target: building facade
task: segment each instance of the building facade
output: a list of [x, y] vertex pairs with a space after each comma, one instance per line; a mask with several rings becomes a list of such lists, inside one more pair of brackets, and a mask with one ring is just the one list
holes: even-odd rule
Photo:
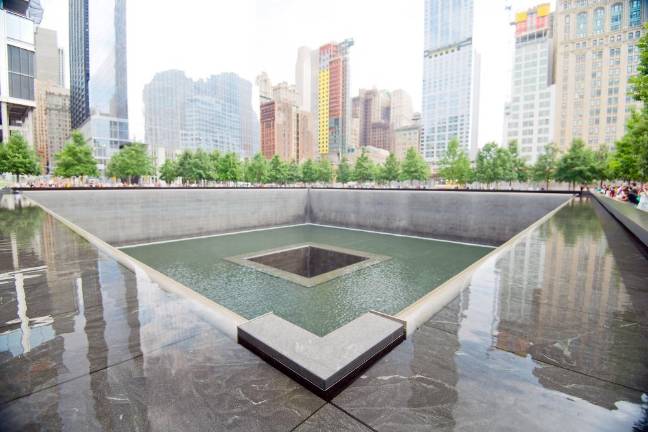
[[216, 150], [223, 153], [232, 152], [236, 153], [241, 157], [248, 157], [258, 150], [258, 122], [252, 107], [252, 84], [233, 73], [213, 75], [206, 79], [195, 81], [188, 78], [183, 71], [171, 70], [158, 73], [145, 87], [143, 92], [144, 104], [145, 138], [153, 154], [171, 157], [184, 150], [195, 150], [200, 149], [210, 152]]
[[128, 103], [127, 98], [126, 11], [126, 0], [69, 0], [69, 9], [70, 104], [71, 128], [81, 130], [93, 148], [100, 172], [104, 172], [110, 158], [122, 147], [129, 142]]
[[394, 139], [393, 152], [397, 158], [401, 160], [404, 159], [407, 152], [411, 147], [420, 153], [421, 139], [421, 119], [420, 114], [415, 113], [410, 120], [409, 125], [398, 128], [394, 130]]
[[562, 150], [567, 149], [574, 138], [583, 139], [591, 148], [596, 149], [604, 143], [611, 147], [625, 132], [625, 123], [632, 109], [639, 104], [632, 98], [632, 88], [628, 80], [636, 74], [639, 58], [638, 42], [644, 31], [642, 27], [648, 18], [648, 0], [601, 0], [597, 1], [575, 0], [559, 0], [557, 4], [554, 37], [556, 41], [556, 92], [554, 140]]
[[391, 151], [392, 139], [392, 122], [391, 113], [392, 103], [391, 94], [385, 90], [380, 90], [375, 89], [360, 89], [358, 96], [353, 98], [352, 103], [352, 117], [358, 119], [358, 146], [361, 147], [371, 146], [389, 151]]
[[423, 129], [422, 148], [424, 158], [433, 165], [444, 156], [449, 141], [453, 138], [458, 138], [461, 148], [472, 156], [476, 155], [479, 102], [479, 82], [480, 60], [473, 46], [473, 0], [425, 0], [424, 21], [424, 60], [422, 113]]
[[318, 51], [319, 63], [317, 70], [317, 147], [320, 157], [326, 156], [334, 162], [338, 161], [349, 152], [348, 144], [350, 139], [351, 99], [350, 94], [350, 67], [349, 50], [353, 43], [353, 39], [347, 39], [340, 43], [331, 43], [321, 46]]
[[398, 89], [391, 92], [390, 97], [391, 103], [390, 116], [391, 126], [394, 130], [412, 124], [413, 108], [411, 96], [404, 90]]
[[0, 141], [6, 141], [12, 133], [20, 133], [26, 138], [28, 142], [33, 143], [33, 119], [32, 114], [36, 105], [35, 98], [34, 24], [39, 24], [43, 14], [38, 1], [15, 1], [13, 2], [0, 2], [0, 38], [4, 55], [0, 55], [0, 117], [1, 126], [0, 133]]
[[38, 27], [35, 34], [35, 89], [36, 107], [33, 118], [34, 134], [34, 146], [39, 156], [42, 174], [51, 174], [55, 166], [55, 153], [61, 150], [70, 136], [71, 131], [70, 122], [70, 97], [69, 90], [64, 87], [63, 64], [63, 50], [58, 47], [57, 35], [56, 31]]
[[518, 145], [518, 152], [527, 162], [534, 163], [544, 151], [544, 147], [553, 140], [554, 93], [553, 72], [553, 17], [550, 11], [550, 3], [545, 3], [515, 15], [515, 43], [512, 80], [511, 100], [506, 104], [504, 124], [504, 144], [515, 140]]

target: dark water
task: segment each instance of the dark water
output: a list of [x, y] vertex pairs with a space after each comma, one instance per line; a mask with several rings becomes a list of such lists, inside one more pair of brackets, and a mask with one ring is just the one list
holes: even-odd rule
[[[493, 249], [491, 248], [307, 225], [294, 227], [152, 245], [122, 249], [128, 254], [247, 318], [252, 318], [268, 312], [272, 312], [318, 335], [324, 335], [371, 309], [394, 315]], [[325, 244], [389, 256], [391, 259], [313, 287], [307, 288], [273, 276], [222, 260], [226, 257], [306, 242]]]

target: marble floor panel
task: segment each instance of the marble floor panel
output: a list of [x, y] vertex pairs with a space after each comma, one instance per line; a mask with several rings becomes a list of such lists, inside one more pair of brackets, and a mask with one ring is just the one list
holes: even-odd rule
[[298, 432], [371, 432], [371, 429], [357, 420], [351, 417], [330, 403], [325, 405], [307, 419], [293, 431]]

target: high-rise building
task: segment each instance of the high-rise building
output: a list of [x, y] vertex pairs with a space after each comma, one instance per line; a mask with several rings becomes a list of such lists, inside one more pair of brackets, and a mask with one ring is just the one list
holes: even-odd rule
[[313, 59], [312, 61], [313, 53], [309, 47], [300, 47], [298, 50], [298, 54], [295, 69], [295, 78], [297, 97], [297, 105], [300, 111], [311, 111], [312, 81], [313, 70], [312, 67]]
[[42, 11], [39, 1], [24, 1], [0, 2], [0, 38], [4, 55], [0, 55], [0, 120], [1, 124], [0, 141], [6, 141], [11, 133], [20, 133], [31, 143], [33, 139], [32, 112], [35, 108], [34, 61], [34, 23], [39, 24], [42, 17]]
[[48, 174], [53, 171], [55, 163], [54, 157], [55, 153], [62, 149], [70, 134], [70, 97], [69, 90], [64, 87], [63, 64], [63, 50], [58, 47], [57, 35], [56, 31], [38, 27], [35, 34], [35, 86], [36, 108], [34, 112], [34, 144], [40, 159], [42, 173]]
[[421, 118], [419, 113], [415, 113], [410, 120], [408, 125], [398, 128], [394, 130], [394, 139], [393, 152], [398, 159], [404, 159], [407, 152], [411, 147], [420, 153], [421, 125]]
[[423, 155], [428, 162], [434, 164], [444, 155], [449, 141], [453, 138], [458, 138], [461, 148], [472, 156], [476, 153], [478, 124], [480, 59], [473, 46], [473, 0], [425, 0], [424, 23], [424, 57], [422, 110], [423, 132], [422, 143]]
[[143, 94], [144, 100], [145, 138], [153, 154], [172, 156], [183, 150], [192, 150], [201, 149], [207, 151], [234, 152], [243, 158], [252, 155], [258, 147], [258, 123], [252, 107], [252, 84], [233, 73], [224, 73], [197, 81], [191, 81], [182, 71], [172, 70], [157, 73], [149, 84], [145, 86]]
[[553, 141], [553, 115], [554, 99], [553, 66], [553, 17], [550, 11], [550, 3], [545, 3], [515, 15], [515, 44], [513, 66], [511, 100], [506, 104], [504, 123], [504, 144], [516, 140], [520, 156], [530, 163], [535, 163], [537, 157], [543, 153], [545, 145]]
[[611, 146], [624, 135], [624, 126], [632, 108], [639, 105], [632, 97], [632, 88], [628, 80], [636, 73], [640, 58], [638, 45], [639, 39], [644, 32], [643, 25], [648, 18], [648, 0], [590, 1], [572, 1], [560, 0], [557, 5], [554, 36], [556, 40], [556, 93], [554, 131], [554, 141], [563, 149], [568, 148], [574, 138], [581, 138], [591, 147], [597, 149], [603, 142]]
[[363, 89], [359, 89], [359, 95], [352, 100], [352, 117], [358, 118], [358, 143], [359, 147], [371, 146], [389, 151], [391, 150], [392, 139], [391, 114], [392, 101], [390, 93], [385, 90], [379, 90], [374, 88], [369, 90]]
[[283, 82], [273, 86], [266, 73], [262, 73], [256, 79], [259, 88], [260, 100], [260, 126], [261, 152], [265, 158], [269, 159], [276, 155], [285, 161], [298, 161], [312, 157], [312, 117], [308, 111], [300, 111], [298, 104], [299, 96], [296, 86]]
[[351, 103], [350, 90], [350, 68], [349, 49], [353, 44], [353, 39], [347, 39], [340, 43], [331, 43], [321, 46], [318, 53], [319, 61], [317, 69], [317, 104], [317, 146], [319, 155], [328, 157], [334, 162], [347, 154], [350, 135]]
[[391, 92], [391, 104], [390, 117], [392, 129], [397, 129], [406, 126], [411, 125], [413, 113], [413, 109], [411, 96], [404, 90], [398, 89]]
[[69, 0], [69, 48], [70, 70], [70, 107], [72, 128], [81, 130], [92, 145], [99, 170], [104, 171], [111, 156], [129, 142], [128, 105], [127, 96], [126, 16], [126, 0]]

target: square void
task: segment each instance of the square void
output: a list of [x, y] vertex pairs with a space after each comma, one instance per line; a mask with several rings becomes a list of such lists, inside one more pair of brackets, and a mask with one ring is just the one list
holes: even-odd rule
[[390, 258], [389, 257], [343, 248], [318, 244], [302, 244], [226, 258], [228, 261], [255, 269], [274, 276], [279, 277], [304, 286], [311, 287], [363, 268], [370, 266]]

